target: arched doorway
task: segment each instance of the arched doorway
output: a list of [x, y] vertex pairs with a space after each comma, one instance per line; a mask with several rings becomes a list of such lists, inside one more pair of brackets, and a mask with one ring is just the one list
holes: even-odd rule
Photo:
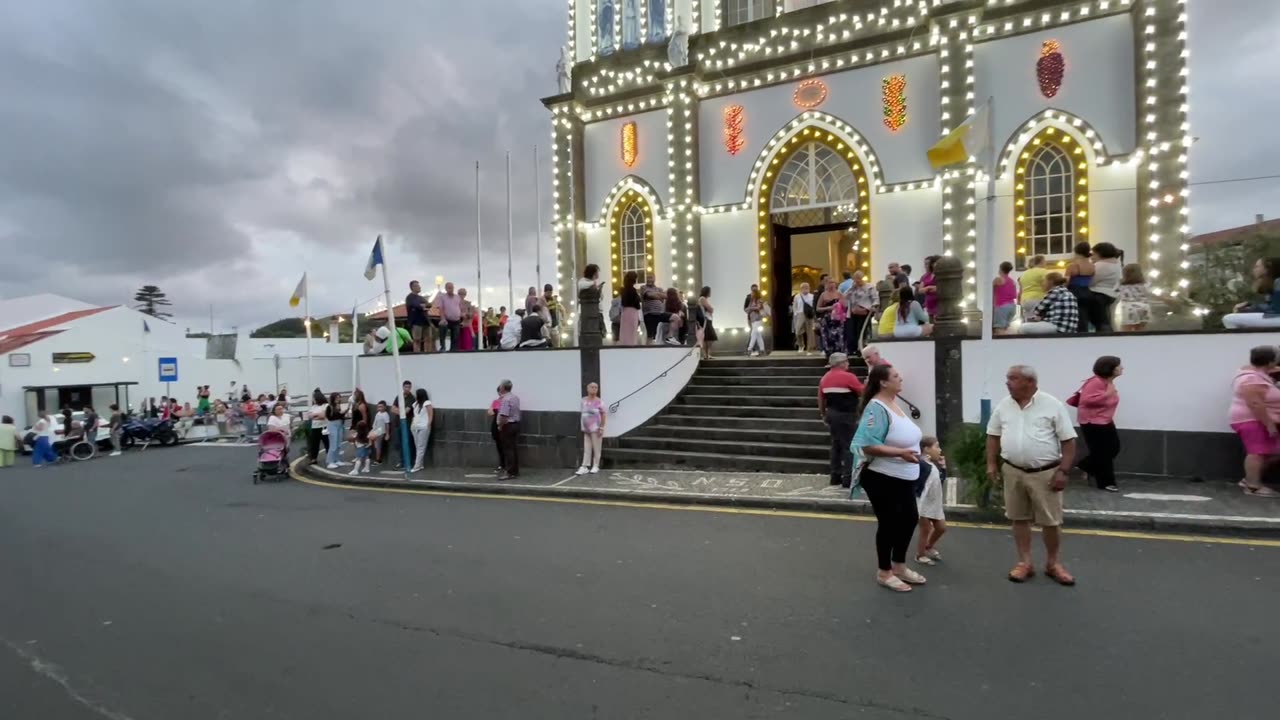
[[842, 273], [870, 267], [870, 203], [866, 173], [856, 152], [833, 134], [808, 126], [791, 137], [768, 164], [758, 190], [758, 219], [760, 268], [758, 282], [773, 308], [773, 348], [792, 349], [795, 345], [789, 311], [792, 298], [803, 281], [814, 287], [822, 273], [841, 279]]

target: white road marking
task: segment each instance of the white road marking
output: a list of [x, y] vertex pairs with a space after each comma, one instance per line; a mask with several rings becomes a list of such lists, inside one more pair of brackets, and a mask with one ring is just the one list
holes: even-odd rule
[[1208, 497], [1195, 495], [1177, 494], [1145, 493], [1127, 493], [1122, 497], [1138, 500], [1171, 501], [1194, 502], [1204, 502], [1212, 500]]
[[1065, 514], [1125, 517], [1214, 521], [1233, 522], [1247, 522], [1280, 524], [1280, 517], [1259, 517], [1204, 514], [1190, 514], [1155, 512], [1121, 511], [1087, 510], [1079, 509], [1064, 509]]
[[46, 661], [25, 649], [5, 639], [4, 644], [30, 666], [32, 670], [59, 685], [70, 698], [80, 705], [109, 720], [134, 720], [129, 716], [112, 710], [96, 703], [82, 694], [73, 686], [64, 671], [57, 665]]

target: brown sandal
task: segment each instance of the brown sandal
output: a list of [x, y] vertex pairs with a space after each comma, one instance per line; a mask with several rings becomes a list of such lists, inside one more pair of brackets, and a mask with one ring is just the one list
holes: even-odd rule
[[1033, 567], [1030, 564], [1019, 562], [1008, 572], [1008, 578], [1011, 582], [1018, 583], [1023, 583], [1032, 578], [1035, 574]]
[[1069, 587], [1075, 585], [1076, 581], [1073, 576], [1069, 573], [1060, 565], [1053, 565], [1045, 567], [1045, 574], [1060, 585]]

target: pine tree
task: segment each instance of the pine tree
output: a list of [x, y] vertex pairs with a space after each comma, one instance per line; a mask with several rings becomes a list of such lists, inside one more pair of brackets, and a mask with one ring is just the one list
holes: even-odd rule
[[165, 312], [160, 308], [171, 305], [165, 294], [158, 286], [150, 285], [144, 285], [135, 293], [134, 302], [140, 303], [134, 307], [141, 312], [159, 319], [166, 319], [172, 317], [171, 313]]

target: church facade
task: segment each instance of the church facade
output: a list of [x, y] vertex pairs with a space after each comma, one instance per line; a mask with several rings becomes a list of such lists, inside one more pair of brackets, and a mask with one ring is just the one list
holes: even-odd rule
[[[600, 266], [608, 302], [628, 271], [655, 274], [658, 284], [695, 296], [704, 285], [712, 288], [718, 328], [745, 327], [740, 300], [755, 283], [774, 301], [777, 318], [800, 283], [857, 269], [878, 281], [890, 261], [913, 264], [917, 278], [926, 255], [955, 255], [968, 267], [966, 307], [984, 307], [987, 293], [978, 292], [977, 251], [989, 221], [994, 231], [995, 259], [1022, 266], [1031, 255], [1044, 255], [1052, 265], [1069, 257], [1077, 242], [1110, 242], [1145, 269], [1154, 292], [1173, 299], [1185, 294], [1188, 154], [1186, 0], [568, 0], [568, 42], [562, 58], [561, 94], [544, 99], [553, 123], [554, 223], [560, 293], [572, 298], [575, 278], [588, 263]], [[989, 216], [985, 159], [935, 171], [926, 151], [982, 107], [989, 97], [996, 196]]]

